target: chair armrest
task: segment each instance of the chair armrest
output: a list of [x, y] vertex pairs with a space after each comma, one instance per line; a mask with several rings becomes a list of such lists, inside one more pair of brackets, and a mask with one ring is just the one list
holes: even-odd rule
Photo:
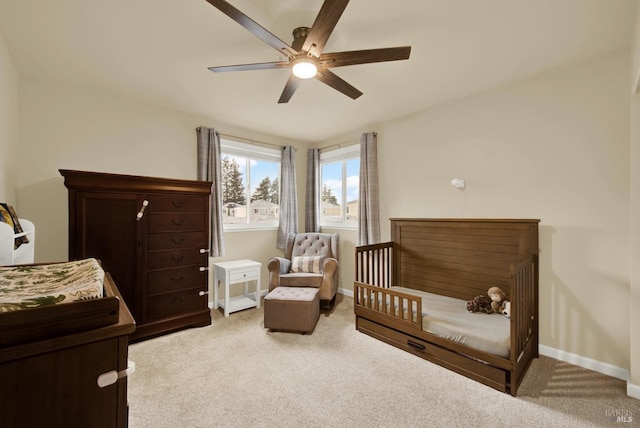
[[323, 263], [323, 278], [326, 280], [331, 280], [334, 276], [337, 270], [339, 265], [337, 259], [333, 258], [326, 258]]
[[269, 272], [277, 273], [281, 274], [285, 274], [289, 272], [291, 265], [291, 261], [285, 258], [279, 257], [274, 257], [269, 259], [267, 265]]
[[280, 275], [288, 273], [290, 269], [291, 265], [291, 261], [285, 258], [279, 257], [274, 257], [269, 259], [267, 263], [267, 267], [269, 272], [269, 291], [270, 291], [279, 286], [280, 280]]

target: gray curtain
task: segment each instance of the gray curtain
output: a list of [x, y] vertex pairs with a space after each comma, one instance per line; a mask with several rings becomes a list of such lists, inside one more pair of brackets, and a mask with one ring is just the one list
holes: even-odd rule
[[277, 248], [284, 251], [288, 233], [298, 233], [297, 225], [298, 217], [297, 192], [295, 165], [295, 149], [292, 145], [283, 147], [281, 162], [281, 181], [280, 202], [279, 225], [277, 239]]
[[209, 253], [211, 257], [223, 257], [225, 252], [223, 228], [222, 205], [221, 150], [219, 133], [213, 129], [204, 127], [196, 127], [197, 139], [197, 179], [203, 181], [210, 181], [213, 183], [210, 201], [210, 218], [211, 222], [210, 226]]
[[320, 152], [318, 148], [308, 149], [307, 172], [306, 200], [305, 205], [305, 232], [320, 232], [320, 197], [321, 193], [320, 184]]
[[358, 227], [359, 231], [358, 240], [358, 245], [366, 245], [380, 242], [379, 199], [378, 175], [377, 154], [377, 134], [374, 132], [362, 134], [360, 142], [360, 167], [359, 190], [359, 206]]

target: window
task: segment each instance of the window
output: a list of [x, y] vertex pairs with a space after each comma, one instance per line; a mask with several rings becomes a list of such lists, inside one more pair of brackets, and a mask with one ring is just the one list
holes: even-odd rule
[[278, 226], [279, 212], [279, 178], [281, 154], [280, 150], [255, 144], [249, 144], [221, 137], [223, 210], [223, 220], [225, 230], [255, 228], [273, 228]]
[[359, 181], [360, 159], [360, 147], [358, 143], [347, 147], [327, 152], [321, 152], [320, 159], [321, 179], [321, 211], [320, 216], [321, 226], [332, 227], [342, 227], [357, 228], [358, 224]]

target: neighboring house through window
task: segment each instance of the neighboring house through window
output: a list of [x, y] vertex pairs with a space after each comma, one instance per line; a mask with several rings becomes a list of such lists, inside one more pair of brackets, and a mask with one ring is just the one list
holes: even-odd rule
[[338, 227], [357, 228], [358, 224], [359, 175], [360, 167], [360, 148], [359, 143], [345, 147], [320, 153], [321, 185], [321, 212], [320, 219], [322, 227]]
[[279, 149], [261, 145], [257, 143], [251, 144], [222, 137], [221, 142], [222, 168], [223, 216], [225, 230], [256, 228], [277, 228], [279, 216], [280, 169], [281, 153]]

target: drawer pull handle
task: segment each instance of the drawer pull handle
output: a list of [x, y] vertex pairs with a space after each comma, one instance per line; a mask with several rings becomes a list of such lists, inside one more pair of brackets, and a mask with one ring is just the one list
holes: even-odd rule
[[209, 294], [209, 292], [201, 291], [197, 294], [199, 294], [199, 296], [203, 296]]
[[184, 240], [184, 238], [183, 237], [177, 238], [173, 237], [171, 238], [173, 243], [177, 245], [183, 242]]
[[149, 204], [150, 203], [146, 200], [144, 200], [142, 204], [142, 206], [136, 216], [136, 220], [139, 221], [143, 217], [145, 209]]
[[420, 350], [424, 350], [425, 348], [425, 346], [419, 343], [415, 342], [411, 340], [408, 340], [407, 342], [407, 346], [408, 345], [415, 348]]
[[183, 255], [177, 256], [173, 255], [172, 258], [173, 261], [177, 263], [178, 262], [182, 261], [184, 258], [184, 256]]
[[182, 275], [181, 276], [177, 278], [175, 277], [171, 277], [171, 280], [175, 283], [181, 282], [184, 278]]
[[182, 225], [184, 223], [184, 219], [181, 218], [177, 220], [173, 219], [171, 221], [173, 225], [178, 226]]
[[179, 208], [183, 207], [184, 203], [184, 201], [173, 201], [171, 202], [174, 208]]
[[204, 272], [205, 271], [209, 269], [206, 267], [199, 267], [199, 271], [202, 272]]
[[199, 250], [200, 254], [203, 254], [208, 252], [208, 249], [201, 249]]

